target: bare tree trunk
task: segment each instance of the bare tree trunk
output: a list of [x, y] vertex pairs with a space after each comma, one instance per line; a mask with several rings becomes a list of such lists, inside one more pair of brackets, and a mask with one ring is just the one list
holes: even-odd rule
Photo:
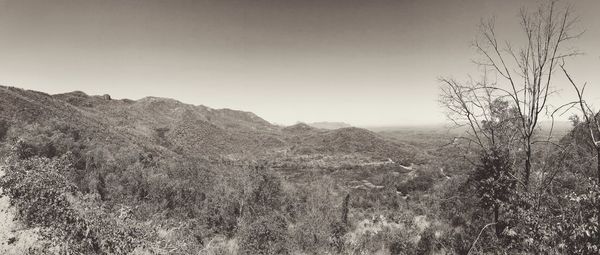
[[[596, 145], [597, 169], [597, 185], [600, 185], [600, 147]], [[600, 206], [597, 206], [597, 218], [600, 217]]]
[[531, 153], [531, 143], [530, 138], [527, 138], [526, 157], [525, 167], [524, 180], [525, 191], [528, 191], [529, 189], [529, 183], [531, 171], [531, 167], [532, 163], [531, 161], [532, 157]]
[[344, 201], [342, 207], [342, 216], [341, 218], [342, 222], [346, 227], [348, 224], [348, 217], [349, 209], [350, 193], [349, 193], [345, 196]]
[[494, 218], [495, 228], [496, 236], [499, 237], [501, 233], [502, 230], [500, 226], [499, 225], [499, 205], [496, 204], [494, 207]]
[[[599, 186], [600, 184], [600, 147], [596, 146], [597, 162], [597, 179]], [[600, 213], [599, 211], [599, 215], [600, 217]]]

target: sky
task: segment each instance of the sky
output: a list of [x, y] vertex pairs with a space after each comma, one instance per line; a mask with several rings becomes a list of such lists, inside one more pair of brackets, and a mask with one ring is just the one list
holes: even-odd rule
[[[477, 56], [471, 44], [477, 35], [477, 26], [482, 18], [495, 17], [502, 37], [518, 40], [519, 25], [516, 18], [520, 8], [534, 6], [543, 1], [489, 0], [319, 0], [95, 0], [0, 0], [0, 84], [41, 91], [53, 94], [79, 90], [91, 94], [109, 94], [114, 98], [138, 99], [147, 96], [169, 97], [190, 104], [250, 111], [273, 123], [288, 125], [298, 122], [339, 121], [359, 126], [420, 125], [436, 124], [446, 121], [443, 109], [437, 101], [440, 91], [439, 77], [451, 77], [461, 80], [478, 73], [473, 61]], [[586, 33], [573, 45], [586, 54], [568, 61], [568, 66], [578, 82], [589, 82], [588, 93], [596, 101], [600, 92], [600, 43], [600, 0], [578, 0], [572, 2], [580, 19], [578, 27]], [[555, 88], [563, 93], [553, 99], [556, 104], [570, 101], [571, 91], [563, 79], [557, 79]]]

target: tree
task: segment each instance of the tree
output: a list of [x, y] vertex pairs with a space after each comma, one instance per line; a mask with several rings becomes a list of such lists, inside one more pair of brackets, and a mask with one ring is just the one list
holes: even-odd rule
[[[484, 73], [483, 81], [478, 83], [460, 83], [452, 79], [442, 79], [443, 87], [443, 102], [447, 109], [455, 116], [460, 116], [468, 125], [475, 143], [481, 147], [485, 147], [485, 139], [494, 144], [494, 137], [482, 131], [481, 119], [488, 121], [490, 117], [490, 103], [499, 98], [508, 100], [511, 107], [515, 109], [519, 142], [519, 146], [525, 153], [523, 180], [524, 189], [528, 190], [532, 166], [534, 140], [538, 132], [537, 128], [540, 119], [548, 110], [548, 100], [552, 93], [553, 74], [559, 62], [578, 53], [564, 46], [567, 42], [579, 36], [579, 34], [571, 34], [577, 19], [573, 18], [569, 5], [560, 11], [555, 1], [551, 1], [549, 5], [540, 7], [534, 12], [520, 11], [521, 28], [526, 42], [518, 50], [509, 42], [502, 43], [497, 35], [493, 19], [481, 23], [480, 28], [481, 36], [475, 41], [474, 46], [483, 59], [476, 62], [482, 69]], [[489, 71], [498, 77], [497, 81], [490, 83], [487, 78]]]
[[508, 203], [512, 193], [517, 183], [511, 173], [512, 169], [508, 151], [504, 149], [492, 148], [490, 152], [483, 155], [477, 168], [471, 175], [470, 180], [474, 182], [474, 186], [480, 198], [479, 202], [483, 208], [490, 209], [493, 211], [496, 235], [500, 236], [504, 228], [504, 224], [500, 222], [500, 211], [503, 206]]
[[575, 129], [580, 124], [586, 131], [586, 135], [583, 142], [586, 145], [590, 148], [597, 159], [596, 162], [596, 168], [597, 180], [600, 184], [600, 120], [599, 118], [600, 112], [593, 110], [584, 98], [584, 94], [587, 83], [580, 87], [576, 83], [567, 70], [563, 62], [560, 66], [563, 72], [574, 89], [577, 95], [577, 100], [565, 105], [570, 105], [579, 108], [583, 117], [583, 123], [580, 123], [579, 117], [576, 117]]
[[[549, 102], [553, 94], [554, 74], [562, 62], [579, 53], [567, 47], [569, 42], [578, 37], [580, 33], [573, 33], [577, 19], [573, 17], [570, 6], [561, 7], [553, 0], [546, 5], [542, 5], [533, 12], [522, 10], [519, 17], [523, 42], [520, 46], [506, 41], [497, 33], [494, 18], [480, 24], [480, 36], [474, 41], [474, 47], [481, 58], [475, 61], [482, 73], [480, 80], [461, 82], [448, 78], [441, 78], [442, 90], [440, 101], [448, 111], [448, 117], [457, 126], [466, 128], [466, 135], [458, 137], [458, 141], [467, 141], [459, 145], [466, 145], [467, 151], [463, 155], [476, 167], [470, 179], [477, 181], [476, 188], [481, 199], [481, 206], [494, 211], [494, 222], [484, 226], [496, 225], [496, 234], [500, 234], [503, 228], [501, 218], [515, 226], [519, 232], [528, 235], [518, 236], [545, 243], [543, 236], [551, 232], [537, 226], [552, 227], [549, 217], [555, 209], [547, 204], [558, 200], [544, 192], [557, 172], [545, 176], [548, 167], [557, 160], [549, 160], [550, 153], [543, 154], [541, 148], [550, 151], [553, 147], [550, 140], [552, 132], [546, 137], [541, 133], [538, 125], [541, 119], [548, 117], [552, 107]], [[539, 172], [541, 179], [536, 193], [530, 192], [532, 175]], [[519, 168], [522, 175], [518, 177], [511, 172]], [[524, 193], [516, 188], [518, 182], [523, 188]], [[516, 191], [514, 198], [510, 195], [512, 191]], [[502, 205], [506, 205], [507, 210], [502, 210]]]
[[[510, 195], [516, 187], [517, 179], [513, 173], [513, 163], [510, 156], [515, 157], [518, 138], [517, 128], [518, 124], [518, 114], [515, 108], [511, 108], [509, 102], [496, 95], [495, 90], [484, 75], [482, 82], [463, 85], [446, 79], [446, 84], [443, 88], [442, 102], [451, 112], [450, 117], [459, 125], [464, 125], [468, 127], [467, 136], [461, 137], [476, 147], [475, 154], [479, 157], [478, 162], [473, 162], [474, 170], [470, 175], [469, 181], [475, 189], [481, 208], [488, 210], [492, 210], [496, 235], [500, 236], [505, 225], [500, 223], [501, 209], [509, 200]], [[462, 123], [456, 121], [462, 119]]]
[[[600, 183], [600, 120], [599, 118], [600, 112], [593, 110], [584, 98], [585, 90], [587, 83], [580, 87], [576, 83], [567, 70], [563, 61], [560, 66], [564, 74], [574, 89], [577, 95], [577, 100], [571, 103], [570, 104], [579, 108], [583, 117], [583, 123], [574, 123], [575, 125], [573, 132], [575, 136], [575, 144], [579, 146], [578, 142], [580, 142], [591, 151], [596, 158], [596, 179], [597, 183]], [[586, 131], [584, 137], [577, 137], [578, 127]], [[600, 216], [600, 206], [596, 206], [595, 210], [596, 214], [595, 218], [597, 222]], [[584, 141], [577, 141], [582, 140]]]
[[[570, 33], [576, 20], [571, 17], [571, 12], [569, 6], [562, 11], [556, 10], [555, 1], [551, 1], [548, 7], [541, 6], [536, 12], [530, 13], [522, 10], [520, 15], [522, 28], [526, 38], [526, 45], [518, 51], [514, 51], [510, 43], [506, 43], [506, 48], [502, 50], [497, 38], [493, 21], [482, 24], [483, 39], [475, 43], [476, 49], [485, 56], [482, 65], [488, 66], [508, 82], [510, 86], [505, 92], [518, 110], [518, 114], [521, 125], [521, 137], [526, 155], [524, 177], [523, 181], [527, 190], [532, 166], [532, 145], [540, 115], [546, 110], [548, 99], [551, 93], [552, 74], [557, 65], [558, 61], [564, 61], [564, 58], [577, 54], [564, 49], [562, 44], [578, 36]], [[511, 56], [518, 71], [512, 71], [507, 63]], [[517, 81], [520, 76], [522, 81]]]
[[496, 148], [503, 147], [509, 150], [516, 146], [518, 134], [517, 125], [518, 116], [517, 109], [511, 106], [495, 88], [496, 83], [491, 83], [488, 79], [488, 73], [484, 72], [481, 81], [475, 82], [471, 80], [463, 84], [452, 79], [441, 79], [442, 83], [442, 93], [440, 97], [440, 103], [448, 110], [447, 117], [458, 127], [467, 127], [466, 135], [457, 138], [461, 140], [466, 140], [468, 152], [464, 155], [471, 154], [474, 145], [475, 155], [484, 154], [490, 152], [492, 148]]

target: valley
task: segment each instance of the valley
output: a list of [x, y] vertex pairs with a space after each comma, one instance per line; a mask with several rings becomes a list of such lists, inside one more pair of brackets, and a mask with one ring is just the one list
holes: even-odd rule
[[[243, 210], [248, 202], [242, 198], [262, 189], [260, 180], [274, 182], [274, 189], [263, 195], [266, 200], [278, 199], [275, 205], [257, 201], [255, 207], [270, 206], [269, 215], [280, 210], [290, 227], [303, 221], [308, 227], [321, 229], [310, 249], [330, 249], [330, 228], [344, 227], [354, 245], [367, 245], [367, 238], [380, 238], [371, 235], [407, 228], [424, 213], [416, 209], [428, 198], [418, 195], [432, 187], [437, 180], [442, 180], [432, 159], [432, 149], [447, 138], [434, 132], [424, 134], [428, 139], [410, 134], [406, 136], [351, 127], [323, 129], [300, 123], [285, 127], [273, 125], [250, 112], [195, 106], [164, 98], [148, 97], [139, 100], [113, 99], [109, 96], [94, 96], [79, 92], [54, 95], [11, 87], [0, 87], [0, 116], [6, 130], [2, 140], [2, 156], [7, 162], [30, 161], [38, 157], [66, 163], [68, 171], [60, 174], [77, 189], [68, 193], [76, 199], [69, 199], [70, 207], [45, 209], [55, 214], [54, 210], [74, 210], [87, 215], [86, 208], [102, 207], [104, 212], [97, 216], [121, 226], [115, 229], [128, 229], [132, 223], [146, 225], [142, 231], [147, 234], [156, 233], [157, 237], [137, 241], [151, 242], [154, 248], [141, 251], [152, 253], [186, 253], [195, 249], [210, 251], [216, 242], [226, 246], [239, 245], [239, 238], [230, 235], [239, 231], [240, 221], [252, 216], [242, 212], [232, 213], [228, 208]], [[184, 247], [167, 252], [168, 242], [182, 241], [170, 235], [195, 234], [203, 242], [189, 240]], [[367, 249], [372, 252], [391, 252], [384, 240], [379, 240], [380, 246]], [[329, 217], [326, 225], [312, 226], [314, 219], [302, 217]], [[198, 213], [208, 214], [211, 210], [222, 210], [211, 216], [192, 216]], [[133, 216], [124, 221], [121, 217], [124, 208]], [[343, 210], [348, 223], [338, 224]], [[399, 219], [399, 210], [404, 216], [410, 210], [414, 216]], [[37, 248], [49, 245], [46, 240], [39, 240], [44, 244], [34, 243]], [[416, 226], [409, 231], [423, 232], [424, 228]], [[300, 199], [305, 202], [284, 202], [289, 199]], [[386, 219], [382, 226], [376, 219]], [[237, 193], [240, 197], [224, 198]], [[312, 209], [321, 211], [311, 216]], [[44, 230], [57, 231], [54, 226]], [[162, 230], [171, 233], [163, 237]], [[32, 227], [45, 225], [29, 223]], [[42, 165], [55, 163], [41, 161]], [[51, 190], [61, 187], [47, 186]]]
[[90, 1], [40, 0], [0, 0], [0, 149], [0, 255], [353, 255], [600, 254], [600, 102], [597, 69], [600, 1], [550, 0], [528, 1], [470, 0], [385, 1], [222, 0], [114, 0]]

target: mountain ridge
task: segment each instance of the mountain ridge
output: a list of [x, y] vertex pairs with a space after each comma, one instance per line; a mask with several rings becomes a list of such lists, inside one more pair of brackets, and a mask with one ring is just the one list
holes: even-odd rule
[[78, 129], [89, 139], [99, 144], [134, 144], [146, 150], [157, 151], [170, 151], [166, 154], [198, 155], [202, 156], [255, 155], [288, 148], [297, 153], [323, 153], [327, 154], [354, 153], [404, 160], [411, 154], [408, 146], [387, 140], [377, 134], [365, 129], [350, 127], [335, 129], [326, 129], [316, 128], [304, 123], [283, 127], [272, 124], [251, 112], [228, 109], [215, 109], [202, 105], [187, 104], [174, 99], [149, 96], [137, 100], [123, 99], [113, 99], [108, 95], [89, 95], [80, 91], [76, 91], [52, 95], [40, 92], [11, 87], [0, 86], [0, 118], [8, 119], [15, 125], [33, 124], [46, 125], [56, 119], [66, 122]]
[[353, 126], [349, 124], [344, 122], [336, 122], [320, 121], [322, 122], [318, 122], [306, 123], [310, 126], [317, 128], [333, 130], [335, 129], [346, 128], [352, 127]]

